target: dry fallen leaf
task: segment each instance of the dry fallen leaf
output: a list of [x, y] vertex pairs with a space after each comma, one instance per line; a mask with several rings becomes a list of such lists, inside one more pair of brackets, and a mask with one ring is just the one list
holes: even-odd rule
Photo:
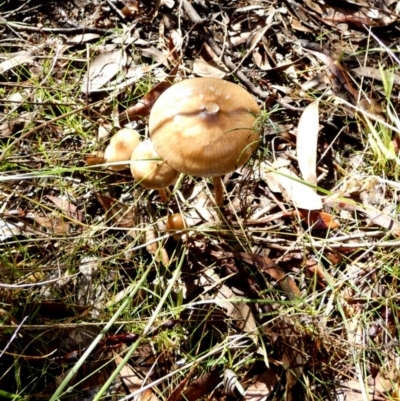
[[325, 212], [312, 210], [306, 210], [298, 209], [298, 214], [307, 226], [311, 227], [316, 230], [329, 230], [334, 229], [339, 227], [339, 223], [333, 218], [333, 216]]
[[0, 63], [0, 74], [2, 74], [7, 71], [21, 65], [27, 65], [34, 64], [35, 62], [34, 56], [32, 55], [33, 51], [20, 51], [13, 56]]
[[153, 88], [135, 105], [120, 113], [118, 117], [119, 123], [121, 127], [127, 123], [132, 121], [136, 121], [148, 116], [155, 102], [162, 93], [172, 85], [174, 79], [179, 67], [179, 63], [178, 62], [170, 72], [167, 78], [163, 81], [159, 83]]
[[254, 254], [250, 254], [242, 252], [229, 252], [223, 254], [224, 259], [228, 257], [238, 258], [249, 264], [250, 264], [256, 267], [262, 272], [269, 274], [272, 278], [276, 280], [281, 287], [285, 292], [290, 300], [293, 300], [301, 296], [300, 291], [295, 283], [272, 259], [258, 255]]
[[317, 210], [322, 208], [322, 201], [320, 196], [315, 193], [314, 189], [303, 183], [301, 181], [292, 171], [287, 168], [280, 168], [276, 170], [268, 169], [265, 174], [265, 178], [270, 189], [275, 191], [279, 188], [286, 201], [293, 204], [295, 207], [308, 210]]
[[24, 113], [1, 124], [0, 125], [0, 138], [7, 138], [16, 132], [21, 130], [28, 126], [28, 124], [32, 122], [36, 116], [37, 112], [27, 112], [29, 113]]
[[[138, 390], [146, 384], [144, 380], [139, 377], [137, 373], [130, 365], [126, 363], [122, 368], [119, 374], [126, 387], [128, 394], [131, 394]], [[135, 401], [159, 401], [158, 397], [155, 395], [151, 389], [146, 389], [136, 395], [132, 399]], [[121, 364], [123, 360], [117, 353], [113, 351], [114, 359], [117, 366]]]
[[119, 122], [121, 126], [125, 125], [126, 123], [139, 120], [149, 115], [151, 109], [153, 105], [157, 99], [165, 90], [171, 86], [171, 83], [164, 81], [158, 84], [153, 88], [137, 103], [132, 107], [123, 112], [119, 116]]
[[336, 200], [334, 199], [326, 199], [324, 203], [328, 206], [334, 209], [339, 210], [344, 210], [352, 212], [358, 212], [365, 213], [369, 218], [371, 223], [376, 224], [386, 229], [392, 233], [395, 237], [400, 237], [400, 222], [398, 222], [396, 218], [392, 217], [369, 205], [363, 206], [357, 203], [350, 199], [341, 198]]
[[[216, 304], [225, 310], [227, 315], [231, 317], [237, 321], [236, 325], [249, 334], [249, 335], [253, 340], [255, 344], [258, 344], [257, 325], [255, 318], [250, 308], [246, 302], [241, 302], [240, 300], [242, 296], [238, 295], [238, 290], [234, 291], [226, 285], [224, 284], [218, 286], [217, 292], [213, 297], [205, 296], [209, 299], [212, 299]], [[213, 288], [220, 279], [218, 275], [213, 270], [209, 269], [204, 272], [201, 278], [205, 293], [206, 292]]]
[[70, 222], [66, 221], [59, 217], [54, 217], [38, 216], [31, 213], [26, 216], [32, 219], [42, 227], [47, 229], [51, 234], [56, 235], [69, 235], [70, 233], [71, 226]]
[[95, 154], [91, 154], [85, 155], [84, 159], [85, 163], [89, 166], [99, 165], [105, 163], [105, 160], [103, 156], [104, 152], [96, 152]]
[[94, 194], [97, 200], [100, 204], [105, 212], [106, 221], [113, 221], [116, 226], [123, 228], [131, 228], [135, 226], [135, 214], [132, 206], [124, 204], [112, 198], [106, 196], [96, 192]]
[[204, 374], [194, 381], [184, 390], [173, 400], [167, 400], [170, 401], [195, 401], [200, 399], [206, 395], [212, 392], [215, 388], [221, 381], [218, 371], [213, 370], [213, 371]]
[[268, 397], [274, 390], [274, 388], [280, 380], [280, 376], [274, 367], [271, 367], [264, 372], [251, 386], [246, 389], [244, 400], [247, 401], [266, 401]]
[[358, 91], [354, 87], [351, 80], [348, 75], [348, 74], [340, 64], [338, 61], [334, 60], [326, 54], [309, 49], [304, 49], [305, 51], [314, 55], [327, 66], [328, 70], [329, 76], [332, 82], [332, 86], [335, 91], [339, 91], [343, 87], [352, 95], [354, 99], [358, 99]]
[[[352, 69], [353, 72], [360, 76], [370, 78], [381, 82], [383, 80], [382, 71], [382, 70], [378, 68], [368, 67], [360, 67]], [[393, 83], [396, 85], [400, 85], [400, 75], [393, 73]]]
[[219, 66], [215, 64], [212, 64], [212, 61], [208, 62], [204, 60], [204, 59], [200, 57], [201, 58], [196, 58], [193, 63], [193, 71], [197, 76], [206, 77], [210, 77], [222, 79], [227, 75], [227, 72], [224, 70]]
[[118, 49], [107, 51], [101, 54], [90, 64], [89, 68], [82, 81], [81, 90], [84, 94], [89, 94], [100, 89], [125, 68], [127, 61], [127, 56], [124, 49]]
[[319, 100], [316, 100], [307, 106], [301, 116], [299, 121], [297, 133], [297, 140], [296, 144], [297, 148], [297, 157], [300, 171], [304, 180], [313, 185], [317, 185], [316, 165], [318, 136], [319, 128]]
[[64, 212], [70, 217], [79, 221], [82, 222], [84, 217], [83, 215], [74, 204], [65, 199], [61, 199], [55, 196], [47, 195], [46, 198], [53, 202], [56, 206]]

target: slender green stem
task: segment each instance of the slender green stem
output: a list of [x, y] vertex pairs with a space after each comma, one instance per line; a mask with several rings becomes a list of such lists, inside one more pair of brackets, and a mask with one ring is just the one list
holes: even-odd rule
[[132, 300], [132, 299], [136, 294], [142, 286], [153, 266], [153, 263], [150, 263], [148, 268], [140, 279], [132, 289], [124, 301], [110, 320], [106, 325], [88, 348], [84, 353], [59, 386], [49, 401], [54, 401], [59, 400], [62, 392], [74, 376], [75, 376], [79, 369], [93, 350], [106, 334], [111, 327], [126, 308]]
[[104, 393], [110, 386], [124, 367], [128, 362], [132, 355], [135, 351], [142, 340], [151, 329], [162, 308], [174, 285], [179, 276], [183, 263], [185, 259], [185, 254], [183, 251], [181, 258], [177, 267], [164, 294], [151, 317], [143, 332], [143, 334], [131, 347], [121, 362], [103, 386], [96, 395], [93, 401], [98, 401], [102, 397]]

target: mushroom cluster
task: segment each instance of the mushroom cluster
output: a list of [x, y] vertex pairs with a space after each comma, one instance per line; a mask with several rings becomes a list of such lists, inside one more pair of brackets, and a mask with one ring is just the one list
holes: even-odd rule
[[223, 199], [223, 190], [221, 176], [235, 170], [247, 162], [258, 145], [259, 139], [259, 131], [255, 126], [256, 116], [260, 111], [258, 104], [252, 96], [243, 88], [230, 82], [214, 78], [191, 78], [174, 85], [166, 90], [156, 101], [151, 112], [149, 122], [149, 131], [151, 140], [158, 155], [172, 168], [181, 173], [199, 177], [213, 177], [216, 204], [221, 207]]
[[175, 182], [179, 174], [179, 172], [171, 168], [168, 164], [164, 162], [156, 152], [150, 140], [140, 141], [140, 136], [138, 132], [132, 129], [125, 128], [120, 130], [110, 139], [110, 143], [106, 148], [104, 155], [104, 161], [108, 164], [108, 168], [114, 171], [119, 171], [125, 169], [130, 165], [133, 178], [142, 186], [147, 189], [153, 189], [158, 190], [162, 201], [167, 201], [167, 197], [164, 189]]
[[221, 176], [235, 170], [247, 162], [258, 145], [260, 132], [255, 125], [257, 115], [261, 111], [254, 98], [243, 88], [233, 83], [215, 78], [191, 78], [174, 85], [161, 94], [155, 103], [150, 114], [149, 123], [150, 140], [140, 142], [139, 135], [136, 131], [128, 129], [121, 130], [111, 139], [104, 156], [107, 163], [126, 162], [126, 164], [111, 164], [110, 169], [121, 170], [130, 164], [133, 177], [145, 188], [159, 190], [162, 200], [167, 199], [163, 189], [174, 183], [180, 173], [200, 177], [213, 177], [216, 205], [223, 206], [223, 188]]

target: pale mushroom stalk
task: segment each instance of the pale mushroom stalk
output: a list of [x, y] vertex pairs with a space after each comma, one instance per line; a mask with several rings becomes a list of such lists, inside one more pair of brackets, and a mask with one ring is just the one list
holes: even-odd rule
[[168, 197], [165, 190], [163, 189], [158, 189], [158, 191], [161, 201], [165, 203], [168, 201]]
[[222, 177], [220, 176], [216, 177], [213, 177], [214, 191], [214, 198], [215, 202], [218, 207], [222, 207], [223, 203], [223, 188]]

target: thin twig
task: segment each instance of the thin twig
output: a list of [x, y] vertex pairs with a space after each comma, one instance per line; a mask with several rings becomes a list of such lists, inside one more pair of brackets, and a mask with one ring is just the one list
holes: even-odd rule
[[[8, 289], [13, 290], [29, 289], [35, 287], [43, 286], [55, 283], [56, 282], [63, 279], [64, 278], [60, 277], [58, 278], [49, 280], [41, 282], [36, 283], [24, 284], [6, 284], [0, 283], [0, 288]], [[78, 275], [79, 274], [74, 274], [76, 275], [69, 276], [68, 279]]]
[[0, 354], [0, 358], [1, 358], [8, 348], [16, 336], [20, 329], [23, 325], [23, 324], [28, 317], [29, 316], [25, 316], [19, 325], [14, 332], [12, 336], [7, 344]]
[[93, 27], [81, 26], [70, 28], [55, 28], [35, 27], [28, 25], [20, 24], [18, 23], [5, 21], [0, 21], [0, 25], [4, 25], [19, 31], [38, 32], [58, 34], [74, 34], [93, 33], [104, 34], [113, 32], [109, 29], [105, 29], [97, 28]]
[[106, 0], [109, 5], [114, 11], [122, 22], [126, 22], [126, 18], [124, 14], [119, 10], [113, 2], [109, 0]]

